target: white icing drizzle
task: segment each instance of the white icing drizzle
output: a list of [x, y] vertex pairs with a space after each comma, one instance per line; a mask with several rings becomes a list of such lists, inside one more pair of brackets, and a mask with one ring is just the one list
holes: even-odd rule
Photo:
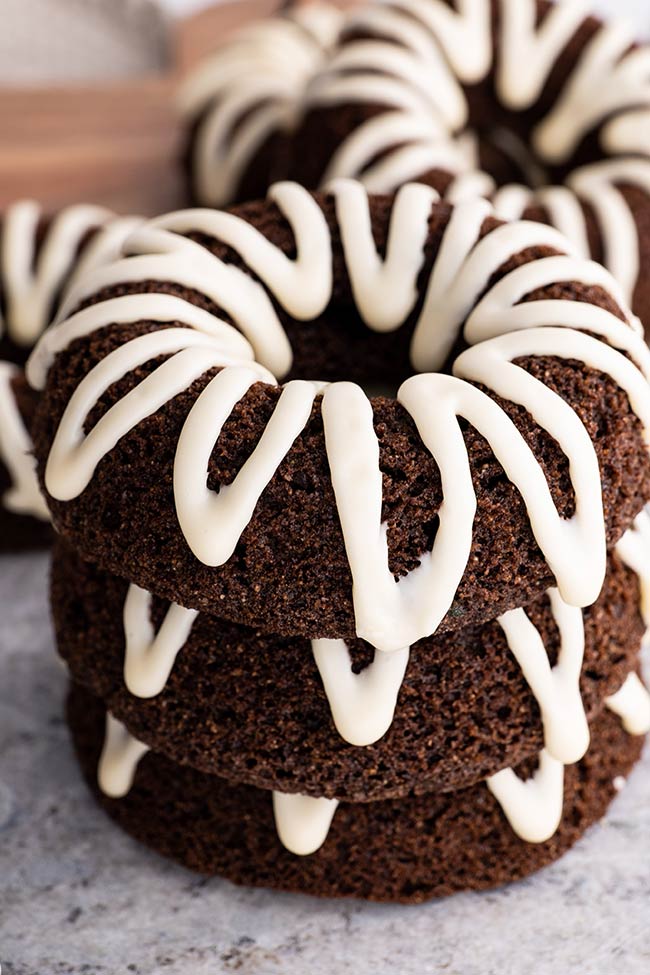
[[[422, 439], [441, 469], [444, 498], [434, 548], [406, 578], [395, 583], [387, 561], [387, 526], [381, 524], [382, 484], [371, 404], [359, 386], [343, 382], [326, 387], [321, 407], [333, 487], [352, 575], [357, 634], [382, 651], [397, 650], [433, 633], [452, 603], [470, 552], [475, 501], [466, 448], [456, 417], [466, 418], [489, 442], [504, 469], [525, 500], [534, 534], [568, 603], [583, 607], [597, 598], [605, 572], [605, 547], [599, 471], [593, 444], [577, 415], [564, 400], [512, 362], [526, 355], [576, 359], [611, 376], [627, 394], [646, 431], [650, 428], [650, 390], [641, 369], [650, 375], [649, 354], [629, 315], [626, 323], [604, 309], [568, 300], [520, 302], [525, 295], [554, 281], [574, 280], [605, 287], [624, 310], [622, 294], [606, 271], [591, 263], [567, 256], [531, 261], [488, 288], [491, 275], [512, 255], [534, 245], [566, 249], [566, 242], [555, 229], [526, 222], [503, 226], [477, 240], [490, 204], [477, 200], [457, 206], [447, 226], [414, 331], [412, 357], [417, 369], [434, 369], [446, 359], [466, 319], [465, 337], [473, 346], [456, 359], [454, 374], [413, 376], [401, 388], [397, 398], [414, 419]], [[50, 452], [45, 476], [48, 492], [63, 502], [77, 496], [89, 484], [96, 466], [122, 436], [213, 367], [224, 367], [197, 397], [180, 434], [174, 470], [174, 488], [178, 519], [191, 550], [207, 565], [220, 565], [230, 557], [265, 487], [309, 419], [318, 384], [296, 381], [284, 387], [266, 431], [234, 483], [213, 494], [206, 484], [209, 457], [225, 420], [255, 381], [274, 383], [273, 377], [253, 361], [250, 346], [231, 325], [171, 295], [141, 294], [111, 299], [78, 312], [49, 329], [28, 364], [29, 382], [41, 388], [53, 356], [75, 338], [114, 322], [148, 320], [184, 324], [144, 334], [113, 351], [85, 376], [68, 403]], [[100, 288], [126, 281], [169, 280], [197, 289], [223, 308], [270, 366], [291, 363], [289, 344], [266, 288], [179, 233], [199, 228], [235, 249], [292, 317], [305, 319], [327, 308], [332, 290], [331, 241], [322, 211], [306, 191], [292, 184], [278, 184], [271, 194], [293, 229], [297, 243], [295, 260], [288, 260], [257, 231], [233, 215], [191, 210], [163, 217], [136, 231], [127, 244], [132, 255], [89, 274], [72, 289], [61, 317]], [[333, 186], [346, 264], [359, 310], [368, 327], [382, 332], [399, 327], [417, 300], [416, 282], [422, 267], [428, 213], [436, 194], [426, 187], [405, 186], [395, 199], [385, 261], [378, 257], [372, 237], [366, 194], [360, 185], [338, 180]], [[569, 522], [558, 517], [542, 470], [520, 433], [495, 401], [470, 383], [480, 383], [499, 396], [524, 406], [567, 454], [577, 511]], [[161, 355], [172, 356], [117, 402], [86, 436], [83, 425], [96, 402], [110, 386], [139, 365]], [[577, 331], [575, 327], [601, 334], [603, 342]]]
[[179, 437], [174, 467], [174, 494], [179, 524], [194, 554], [206, 565], [215, 566], [224, 564], [231, 556], [242, 533], [250, 521], [259, 498], [309, 419], [317, 388], [315, 384], [303, 381], [293, 381], [284, 386], [276, 407], [256, 447], [231, 484], [221, 487], [218, 493], [208, 489], [206, 484], [209, 459], [224, 423], [236, 404], [260, 377], [258, 373], [247, 367], [235, 368], [220, 371], [196, 401], [189, 413]]
[[97, 780], [99, 787], [104, 794], [113, 798], [121, 798], [127, 795], [131, 788], [138, 763], [150, 748], [133, 737], [126, 727], [107, 712], [105, 738], [98, 766]]
[[650, 695], [636, 673], [630, 673], [619, 691], [606, 699], [606, 706], [621, 718], [625, 730], [632, 735], [644, 735], [650, 731]]
[[604, 125], [601, 134], [601, 143], [604, 149], [613, 155], [621, 153], [639, 154], [645, 156], [650, 156], [650, 108], [633, 109], [616, 116]]
[[379, 0], [379, 5], [385, 4], [409, 16], [415, 22], [420, 22], [438, 43], [455, 74], [462, 83], [473, 84], [485, 77], [492, 63], [491, 20], [490, 4], [484, 0], [457, 0], [453, 9], [446, 4], [435, 0]]
[[89, 232], [106, 224], [112, 217], [110, 211], [98, 206], [80, 204], [63, 209], [52, 219], [36, 259], [38, 225], [43, 213], [35, 201], [24, 200], [11, 204], [4, 213], [0, 233], [0, 287], [4, 301], [4, 321], [0, 316], [0, 334], [5, 333], [18, 345], [30, 348], [49, 323], [56, 301], [73, 266], [80, 246]]
[[409, 660], [410, 648], [403, 648], [391, 653], [376, 652], [372, 663], [358, 674], [353, 672], [348, 648], [344, 640], [318, 639], [311, 641], [312, 650], [330, 706], [333, 720], [337, 730], [344, 740], [355, 746], [365, 746], [375, 743], [388, 731], [392, 723], [399, 693]]
[[[634, 38], [627, 24], [622, 21], [601, 26], [579, 57], [572, 73], [552, 108], [533, 133], [532, 142], [539, 155], [548, 162], [563, 163], [568, 160], [585, 135], [615, 114], [647, 104], [650, 100], [650, 49], [643, 47], [630, 50]], [[612, 137], [610, 128], [610, 146]]]
[[[489, 0], [474, 0], [453, 10], [439, 0], [384, 0], [348, 15], [344, 32], [370, 35], [345, 41], [315, 76], [305, 92], [304, 111], [328, 105], [375, 105], [385, 109], [352, 129], [333, 152], [321, 184], [326, 186], [337, 177], [359, 178], [372, 193], [392, 192], [405, 182], [439, 168], [459, 179], [469, 176], [477, 158], [463, 138], [454, 137], [466, 124], [467, 104], [460, 84], [484, 80], [493, 63]], [[613, 155], [650, 154], [650, 49], [626, 52], [632, 38], [623, 25], [602, 25], [582, 53], [560, 97], [532, 135], [542, 162], [564, 163], [585, 134], [602, 123], [602, 147]], [[589, 256], [585, 217], [579, 199], [593, 207], [604, 245], [606, 266], [620, 282], [629, 301], [640, 272], [637, 222], [616, 184], [631, 182], [650, 194], [649, 160], [616, 158], [582, 168], [569, 175], [566, 187], [544, 187], [532, 195], [524, 188], [505, 188], [496, 195], [496, 213], [507, 219], [521, 216], [525, 205], [537, 202], [548, 210], [551, 222], [571, 239], [580, 255]], [[587, 0], [566, 0], [553, 6], [537, 28], [534, 0], [500, 0], [500, 56], [496, 69], [496, 92], [501, 103], [511, 110], [527, 110], [538, 100], [556, 61], [589, 13]], [[489, 193], [482, 173], [483, 186], [475, 185], [475, 193]], [[458, 203], [459, 198], [451, 187], [449, 198]]]
[[338, 31], [341, 15], [333, 6], [314, 4], [311, 11], [298, 10], [258, 23], [239, 32], [214, 55], [206, 60], [189, 76], [180, 93], [179, 106], [185, 116], [192, 120], [205, 113], [199, 122], [193, 149], [195, 191], [199, 199], [215, 207], [228, 203], [236, 193], [241, 177], [267, 139], [275, 132], [289, 129], [297, 116], [299, 93], [324, 60], [325, 51], [333, 42]]
[[589, 11], [587, 0], [569, 0], [553, 5], [540, 26], [536, 28], [536, 3], [526, 0], [500, 0], [501, 9], [500, 58], [496, 75], [496, 88], [502, 104], [512, 110], [524, 110], [537, 101], [560, 52], [574, 34]]
[[2, 498], [2, 503], [6, 509], [21, 515], [30, 515], [40, 520], [49, 521], [49, 514], [45, 501], [40, 492], [36, 472], [35, 460], [32, 453], [32, 443], [18, 408], [12, 388], [12, 381], [20, 372], [19, 368], [10, 363], [0, 362], [0, 460], [9, 473], [13, 482]]
[[522, 780], [513, 769], [503, 769], [487, 779], [487, 787], [501, 807], [512, 829], [519, 838], [528, 843], [543, 843], [554, 835], [561, 821], [564, 795], [564, 765], [544, 750], [540, 754], [538, 767], [532, 777]]
[[124, 606], [123, 618], [125, 637], [124, 679], [126, 687], [135, 696], [142, 698], [152, 698], [163, 690], [173, 667], [178, 654], [186, 642], [198, 614], [196, 610], [187, 609], [175, 603], [170, 604], [158, 633], [154, 633], [150, 615], [152, 597], [149, 593], [134, 584], [130, 584]]
[[630, 185], [640, 189], [650, 198], [650, 160], [636, 159], [617, 159], [600, 162], [574, 171], [568, 179], [568, 186], [574, 190], [579, 199], [589, 204], [595, 213], [604, 247], [604, 263], [621, 285], [628, 300], [631, 301], [640, 271], [640, 255], [639, 232], [634, 214], [619, 187], [623, 185]]
[[588, 750], [590, 736], [579, 687], [584, 650], [584, 624], [581, 610], [567, 605], [553, 588], [548, 592], [552, 613], [560, 634], [560, 651], [556, 665], [552, 669], [540, 634], [523, 609], [519, 608], [502, 615], [498, 621], [505, 634], [509, 647], [522, 669], [523, 674], [540, 708], [544, 730], [545, 749], [551, 757], [564, 764], [578, 762]]
[[637, 575], [639, 584], [641, 600], [640, 609], [646, 628], [650, 630], [650, 511], [646, 508], [636, 518], [633, 526], [618, 542], [615, 549], [616, 553], [623, 563], [627, 566]]
[[[116, 218], [104, 208], [88, 205], [71, 206], [63, 210], [51, 221], [36, 262], [36, 236], [41, 213], [40, 207], [32, 201], [21, 201], [10, 206], [4, 215], [0, 237], [0, 290], [4, 293], [6, 322], [0, 321], [0, 335], [4, 326], [11, 340], [20, 345], [31, 346], [48, 324], [56, 303], [79, 276], [104, 263], [115, 260], [126, 237], [142, 220], [132, 217]], [[37, 482], [31, 440], [20, 415], [11, 388], [11, 381], [18, 371], [8, 363], [0, 363], [0, 455], [13, 480], [12, 485], [2, 502], [7, 509], [20, 514], [29, 514], [41, 520], [49, 520], [49, 514]], [[78, 252], [85, 238], [92, 230], [95, 234]]]
[[594, 214], [603, 246], [603, 263], [620, 285], [626, 300], [631, 302], [640, 272], [640, 255], [639, 232], [635, 216], [621, 189], [622, 185], [641, 189], [650, 200], [650, 160], [625, 158], [601, 161], [575, 170], [568, 176], [567, 185], [544, 187], [535, 191], [517, 184], [502, 187], [493, 196], [495, 214], [502, 219], [519, 219], [528, 206], [538, 205], [546, 209], [550, 223], [559, 229], [573, 244], [576, 252], [585, 257], [589, 256], [586, 212], [581, 204], [588, 204]]
[[273, 791], [273, 809], [278, 836], [282, 844], [291, 852], [300, 856], [310, 855], [318, 850], [326, 840], [338, 803], [337, 799], [314, 798], [300, 794], [289, 794]]

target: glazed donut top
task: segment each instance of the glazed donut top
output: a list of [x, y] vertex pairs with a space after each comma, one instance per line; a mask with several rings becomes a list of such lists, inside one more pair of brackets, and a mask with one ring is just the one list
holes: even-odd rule
[[[292, 86], [295, 149], [270, 165], [277, 178], [291, 176], [310, 188], [325, 187], [335, 178], [358, 178], [373, 193], [392, 192], [407, 181], [427, 179], [454, 204], [473, 195], [491, 195], [497, 190], [492, 176], [478, 170], [478, 135], [506, 155], [528, 185], [507, 185], [495, 199], [497, 215], [506, 219], [521, 218], [526, 207], [543, 207], [547, 220], [567, 235], [580, 255], [589, 257], [588, 219], [596, 219], [603, 249], [596, 255], [619, 281], [630, 303], [640, 275], [639, 230], [623, 187], [634, 187], [650, 199], [650, 49], [634, 47], [628, 28], [620, 23], [604, 24], [588, 16], [588, 0], [566, 0], [559, 4], [537, 0], [378, 0], [348, 13], [341, 24], [339, 43], [311, 69], [303, 84]], [[243, 83], [234, 78], [227, 105], [207, 72], [199, 71], [187, 90], [204, 83], [204, 98], [210, 88], [213, 107], [192, 144], [195, 193], [200, 203], [221, 206], [234, 202], [236, 187], [223, 173], [241, 171], [264, 150], [265, 128], [254, 133], [236, 99], [245, 97]], [[256, 27], [257, 48], [246, 50], [258, 85], [258, 112], [269, 111], [261, 92], [274, 79], [264, 53], [279, 29], [274, 18]], [[220, 63], [225, 72], [231, 56], [229, 47], [211, 61], [214, 78]], [[331, 109], [335, 113], [325, 126], [321, 115]]]
[[[480, 433], [525, 503], [532, 532], [567, 604], [584, 607], [596, 599], [605, 573], [606, 535], [597, 449], [574, 407], [518, 363], [537, 356], [575, 362], [604, 374], [625, 393], [647, 440], [650, 429], [650, 354], [616, 284], [602, 266], [560, 253], [571, 249], [554, 228], [523, 222], [501, 225], [482, 235], [492, 209], [486, 201], [470, 201], [449, 211], [429, 186], [407, 185], [399, 191], [392, 207], [385, 257], [378, 254], [371, 221], [372, 204], [361, 184], [341, 180], [330, 189], [335, 215], [327, 219], [324, 203], [296, 184], [276, 184], [258, 222], [272, 232], [269, 214], [279, 212], [291, 231], [283, 249], [241, 215], [204, 210], [178, 212], [148, 222], [128, 240], [125, 258], [80, 278], [68, 296], [59, 321], [42, 339], [28, 363], [28, 379], [35, 388], [45, 387], [51, 365], [68, 349], [90, 347], [97, 336], [116, 337], [99, 361], [83, 356], [83, 368], [66, 387], [50, 387], [58, 405], [41, 405], [48, 433], [36, 446], [55, 516], [69, 533], [84, 529], [74, 505], [91, 494], [98, 467], [112, 469], [110, 492], [129, 471], [109, 465], [116, 446], [186, 391], [201, 388], [178, 431], [173, 464], [173, 511], [167, 512], [198, 563], [215, 569], [229, 565], [269, 485], [316, 412], [320, 414], [330, 480], [351, 576], [356, 634], [383, 651], [405, 647], [434, 632], [450, 611], [470, 557], [477, 500], [468, 450], [459, 419]], [[397, 582], [389, 564], [388, 525], [383, 520], [383, 482], [372, 402], [355, 383], [293, 380], [272, 396], [274, 408], [259, 425], [255, 446], [232, 482], [215, 493], [206, 476], [223, 428], [259, 384], [273, 384], [291, 368], [291, 348], [277, 309], [298, 323], [317, 319], [327, 311], [339, 286], [333, 268], [348, 278], [352, 301], [370, 336], [412, 323], [411, 358], [418, 373], [402, 384], [396, 399], [439, 469], [443, 501], [431, 550], [420, 554], [419, 565]], [[559, 516], [542, 465], [506, 409], [508, 402], [524, 408], [567, 457], [576, 510], [568, 520]], [[132, 580], [154, 591], [161, 589], [140, 558], [129, 570]], [[553, 297], [556, 283], [570, 281], [583, 289], [581, 300]], [[429, 223], [443, 214], [447, 222], [432, 261]], [[453, 361], [452, 375], [439, 373], [461, 334], [469, 347]], [[191, 582], [178, 599], [193, 608], [207, 608]], [[540, 253], [544, 255], [518, 264], [501, 278], [496, 272], [519, 254]], [[221, 244], [224, 259], [184, 234], [191, 232]], [[110, 395], [128, 375], [135, 381], [109, 407]], [[106, 410], [89, 430], [89, 415], [104, 401]], [[133, 525], [132, 543], [147, 535], [147, 526]], [[327, 574], [316, 558], [312, 572]]]

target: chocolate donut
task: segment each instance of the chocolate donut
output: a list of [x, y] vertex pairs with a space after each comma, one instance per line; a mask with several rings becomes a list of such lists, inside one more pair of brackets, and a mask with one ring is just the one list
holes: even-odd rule
[[[567, 244], [555, 229], [527, 222], [499, 223], [480, 199], [449, 208], [429, 186], [407, 185], [393, 199], [368, 197], [360, 184], [341, 180], [327, 197], [313, 196], [294, 183], [275, 186], [269, 200], [232, 212], [186, 211], [151, 220], [128, 239], [129, 255], [82, 278], [29, 361], [30, 384], [43, 390], [33, 427], [40, 474], [56, 528], [88, 559], [170, 601], [277, 634], [331, 639], [361, 637], [382, 651], [406, 647], [428, 636], [487, 621], [522, 605], [557, 583], [565, 602], [582, 607], [596, 600], [604, 579], [606, 546], [614, 545], [650, 496], [648, 350], [613, 278], [598, 265], [561, 253]], [[378, 358], [396, 379], [415, 369], [394, 398], [368, 396], [344, 371], [370, 382]], [[295, 378], [279, 387], [270, 372]]]
[[[249, 197], [264, 194], [270, 179], [291, 178], [314, 190], [339, 177], [359, 178], [373, 193], [391, 192], [410, 179], [430, 183], [454, 203], [476, 194], [492, 196], [497, 216], [509, 219], [523, 216], [552, 223], [568, 236], [577, 252], [603, 262], [617, 278], [634, 310], [646, 323], [650, 322], [650, 128], [649, 47], [637, 45], [624, 22], [605, 23], [588, 14], [588, 4], [575, 0], [553, 3], [548, 0], [378, 0], [350, 10], [339, 24], [338, 40], [314, 51], [314, 38], [284, 16], [269, 19], [225, 46], [187, 80], [181, 100], [190, 132], [188, 153], [194, 196], [200, 203], [223, 206], [242, 198], [230, 173], [240, 168]], [[285, 33], [300, 51], [301, 77], [280, 54]]]

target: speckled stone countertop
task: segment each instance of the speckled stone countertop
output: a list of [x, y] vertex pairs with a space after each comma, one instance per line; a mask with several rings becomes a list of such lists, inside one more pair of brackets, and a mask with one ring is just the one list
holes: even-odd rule
[[74, 764], [61, 712], [66, 679], [52, 648], [46, 603], [47, 559], [43, 556], [0, 559], [0, 955], [3, 975], [138, 975], [214, 975], [233, 972], [248, 975], [462, 975], [642, 975], [650, 973], [650, 754], [634, 774], [603, 825], [594, 829], [569, 855], [534, 878], [494, 893], [462, 896], [420, 907], [395, 907], [310, 899], [239, 888], [218, 880], [204, 881], [142, 849], [117, 829], [92, 802]]

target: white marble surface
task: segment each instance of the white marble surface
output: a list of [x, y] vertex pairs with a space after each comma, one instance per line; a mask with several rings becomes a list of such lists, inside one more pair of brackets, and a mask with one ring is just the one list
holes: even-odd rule
[[60, 712], [66, 677], [55, 659], [46, 610], [46, 557], [0, 558], [0, 955], [3, 975], [213, 975], [234, 972], [245, 975], [481, 975], [642, 975], [650, 973], [650, 757], [638, 768], [604, 824], [593, 830], [564, 860], [529, 880], [492, 894], [458, 896], [443, 902], [409, 908], [326, 901], [235, 888], [227, 882], [202, 880], [144, 850], [119, 831], [92, 803], [75, 767]]

